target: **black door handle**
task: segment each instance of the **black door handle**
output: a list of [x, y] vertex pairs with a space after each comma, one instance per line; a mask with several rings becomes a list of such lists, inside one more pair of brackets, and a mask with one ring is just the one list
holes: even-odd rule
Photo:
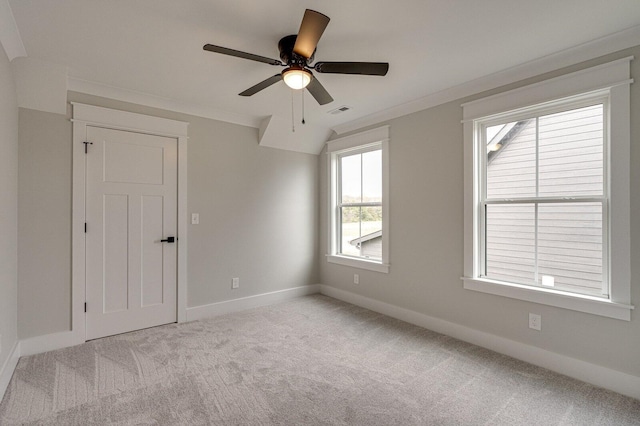
[[166, 239], [162, 239], [161, 242], [163, 242], [174, 243], [175, 241], [175, 237], [171, 236], [173, 237], [169, 237]]

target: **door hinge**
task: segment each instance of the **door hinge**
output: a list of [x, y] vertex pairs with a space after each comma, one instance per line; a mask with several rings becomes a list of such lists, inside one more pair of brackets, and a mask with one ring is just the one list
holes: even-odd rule
[[84, 311], [86, 314], [87, 310], [87, 304], [85, 301], [84, 306]]
[[84, 232], [87, 233], [87, 224], [85, 221], [84, 226]]
[[88, 152], [88, 145], [92, 145], [94, 143], [86, 141], [82, 143], [86, 146], [84, 146], [85, 154], [89, 153]]

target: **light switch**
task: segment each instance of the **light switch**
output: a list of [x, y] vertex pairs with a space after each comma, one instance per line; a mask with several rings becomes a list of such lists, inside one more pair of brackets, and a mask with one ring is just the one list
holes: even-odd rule
[[191, 223], [192, 225], [196, 225], [199, 224], [199, 214], [197, 213], [192, 213], [191, 219]]

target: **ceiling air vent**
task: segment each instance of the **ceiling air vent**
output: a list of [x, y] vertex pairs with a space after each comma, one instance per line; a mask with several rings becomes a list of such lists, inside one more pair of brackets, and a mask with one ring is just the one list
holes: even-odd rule
[[352, 109], [351, 107], [343, 105], [343, 106], [340, 107], [332, 110], [327, 113], [334, 115], [343, 113]]

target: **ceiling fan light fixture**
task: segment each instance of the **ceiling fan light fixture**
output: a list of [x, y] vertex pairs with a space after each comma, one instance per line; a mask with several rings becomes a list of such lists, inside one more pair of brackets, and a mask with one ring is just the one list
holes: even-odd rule
[[311, 72], [301, 67], [290, 66], [282, 72], [283, 79], [286, 85], [295, 90], [304, 89], [311, 82], [312, 76]]

